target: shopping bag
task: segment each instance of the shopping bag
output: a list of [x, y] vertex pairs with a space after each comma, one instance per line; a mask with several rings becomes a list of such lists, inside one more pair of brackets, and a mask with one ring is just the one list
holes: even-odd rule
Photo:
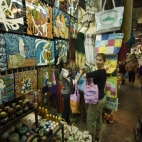
[[113, 99], [108, 97], [107, 96], [106, 107], [107, 108], [111, 110], [116, 111], [118, 110], [118, 98]]
[[97, 53], [112, 54], [118, 54], [122, 45], [122, 42], [124, 35], [123, 33], [111, 33], [109, 34], [104, 34], [96, 35], [95, 50], [96, 53], [99, 54]]
[[103, 33], [115, 31], [122, 29], [121, 28], [122, 23], [123, 19], [124, 9], [123, 5], [122, 7], [115, 7], [115, 3], [114, 0], [112, 0], [113, 4], [113, 7], [115, 8], [108, 10], [104, 10], [106, 2], [106, 0], [105, 0], [102, 10], [103, 11], [98, 12], [95, 14], [96, 28], [96, 32], [99, 33]]
[[105, 93], [107, 97], [112, 98], [117, 98], [117, 89], [118, 91], [117, 82], [117, 77], [107, 77], [105, 88]]
[[96, 104], [98, 101], [99, 97], [99, 93], [98, 86], [94, 84], [92, 79], [89, 79], [89, 83], [87, 79], [86, 81], [86, 85], [83, 86], [84, 98], [86, 104]]
[[74, 94], [71, 94], [70, 97], [70, 105], [72, 113], [77, 114], [75, 113], [80, 113], [80, 108], [79, 110], [80, 102], [80, 96], [77, 86], [77, 82], [75, 82], [75, 89]]

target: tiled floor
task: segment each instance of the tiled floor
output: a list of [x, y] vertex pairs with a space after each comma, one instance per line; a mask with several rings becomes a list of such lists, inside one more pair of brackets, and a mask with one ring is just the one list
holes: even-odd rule
[[[134, 138], [133, 137], [133, 131], [135, 127], [137, 121], [140, 116], [140, 114], [142, 111], [142, 92], [140, 88], [140, 85], [138, 80], [136, 80], [134, 88], [130, 86], [126, 78], [126, 82], [125, 85], [121, 85], [121, 87], [119, 90], [118, 99], [119, 97], [119, 108], [117, 112], [113, 112], [114, 116], [114, 121], [113, 125], [108, 124], [104, 124], [102, 129], [101, 138], [101, 142], [135, 142]], [[87, 130], [86, 124], [81, 121], [78, 119], [76, 119], [76, 124], [79, 128], [81, 131]]]

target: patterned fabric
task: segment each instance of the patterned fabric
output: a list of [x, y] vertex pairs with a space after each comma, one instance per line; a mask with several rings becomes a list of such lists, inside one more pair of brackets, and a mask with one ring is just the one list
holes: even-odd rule
[[70, 23], [70, 37], [75, 38], [77, 37], [78, 24], [77, 19], [76, 19], [72, 17], [71, 16]]
[[70, 20], [70, 16], [67, 14], [63, 12], [56, 8], [53, 8], [53, 20], [54, 24], [53, 22], [54, 28], [54, 36], [60, 38], [58, 37], [65, 39], [69, 39], [69, 32]]
[[8, 68], [13, 68], [30, 66], [34, 66], [36, 65], [35, 52], [35, 38], [28, 36], [19, 35], [7, 33], [5, 34], [3, 34], [4, 39], [6, 44], [7, 56]]
[[85, 12], [81, 21], [82, 26], [85, 27], [89, 27], [89, 24], [95, 20], [95, 14], [98, 10], [98, 6], [96, 0], [87, 0], [86, 3], [86, 12]]
[[14, 88], [14, 78], [13, 74], [9, 74], [9, 75], [0, 76], [0, 104], [3, 103], [10, 101], [14, 99], [15, 99]]
[[66, 13], [67, 13], [67, 0], [60, 0], [60, 10], [61, 10]]
[[5, 71], [7, 68], [6, 53], [6, 49], [5, 42], [1, 34], [0, 36], [0, 56], [1, 54], [0, 61], [0, 71]]
[[69, 57], [70, 62], [71, 60], [74, 61], [75, 61], [75, 39], [74, 38], [70, 38], [69, 43], [69, 53], [68, 51]]
[[15, 93], [16, 97], [19, 97], [26, 94], [26, 93], [30, 93], [29, 92], [37, 90], [37, 71], [35, 70], [30, 70], [32, 71], [27, 71], [15, 73]]
[[2, 30], [10, 32], [19, 33], [23, 33], [24, 31], [24, 18], [23, 18], [25, 11], [24, 12], [23, 7], [22, 0], [18, 0], [18, 3], [17, 1], [7, 0], [0, 0], [0, 14], [1, 12], [0, 17], [0, 30]]
[[[41, 1], [37, 3], [32, 4], [34, 3], [32, 2], [33, 1], [29, 2], [28, 1], [30, 0], [26, 0], [26, 16], [27, 30], [27, 34], [32, 35], [44, 37], [51, 38], [53, 38], [52, 23], [52, 9], [51, 7], [44, 4]], [[36, 5], [38, 5], [38, 9], [37, 7]]]
[[36, 64], [37, 66], [44, 65], [54, 64], [55, 63], [54, 48], [54, 41], [40, 39], [36, 39], [35, 41], [36, 53]]
[[112, 54], [116, 54], [119, 53], [122, 43], [122, 41], [124, 34], [122, 33], [115, 33], [111, 34], [105, 34], [97, 35], [96, 37], [95, 48], [95, 52], [98, 53]]
[[86, 64], [89, 65], [94, 65], [95, 61], [95, 54], [94, 49], [95, 51], [95, 35], [90, 33], [86, 33], [85, 36], [85, 40], [84, 44], [85, 48]]

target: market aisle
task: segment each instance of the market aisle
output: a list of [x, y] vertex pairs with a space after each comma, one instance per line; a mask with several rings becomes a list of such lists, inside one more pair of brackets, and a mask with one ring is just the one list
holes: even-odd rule
[[[121, 85], [121, 87], [119, 91], [119, 97], [118, 95], [119, 101], [119, 108], [117, 112], [114, 112], [114, 121], [113, 125], [105, 124], [103, 125], [101, 141], [99, 142], [135, 142], [134, 138], [133, 137], [133, 131], [137, 122], [141, 112], [142, 112], [142, 92], [140, 88], [140, 85], [138, 80], [136, 80], [134, 88], [130, 86], [126, 78], [126, 82], [125, 85]], [[81, 121], [81, 119], [73, 119], [79, 129], [83, 131], [86, 130], [87, 130], [86, 124]]]

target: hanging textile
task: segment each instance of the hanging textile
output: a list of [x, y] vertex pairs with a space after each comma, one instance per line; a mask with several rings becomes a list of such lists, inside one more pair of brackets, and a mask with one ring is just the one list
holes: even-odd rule
[[16, 97], [19, 97], [28, 93], [32, 91], [38, 90], [37, 89], [37, 70], [32, 70], [28, 71], [20, 72], [14, 74], [15, 76], [15, 93]]
[[0, 76], [0, 104], [10, 101], [14, 99], [15, 99], [14, 88], [14, 78], [13, 74], [8, 74], [10, 75], [6, 75]]
[[36, 56], [36, 64], [37, 66], [46, 65], [54, 64], [55, 63], [54, 48], [54, 41], [49, 40], [37, 39], [35, 40]]
[[0, 71], [5, 71], [7, 69], [7, 65], [6, 52], [6, 47], [4, 39], [2, 36], [2, 34], [0, 34], [0, 56], [1, 54], [0, 58], [1, 56], [0, 61]]
[[69, 43], [69, 53], [68, 51], [69, 56], [69, 60], [75, 61], [75, 39], [74, 38], [70, 38]]
[[34, 37], [19, 35], [7, 33], [5, 34], [3, 34], [4, 39], [6, 44], [7, 56], [8, 68], [14, 68], [21, 67], [34, 66], [36, 65], [35, 52], [35, 39]]
[[78, 32], [77, 37], [75, 41], [75, 50], [76, 48], [75, 53], [75, 58], [77, 67], [79, 67], [79, 68], [85, 65], [85, 54], [84, 41], [85, 37], [84, 39], [84, 34], [80, 32]]
[[7, 32], [22, 33], [24, 32], [24, 19], [23, 17], [25, 12], [23, 8], [22, 0], [15, 1], [9, 0], [0, 0], [0, 30], [7, 31]]

